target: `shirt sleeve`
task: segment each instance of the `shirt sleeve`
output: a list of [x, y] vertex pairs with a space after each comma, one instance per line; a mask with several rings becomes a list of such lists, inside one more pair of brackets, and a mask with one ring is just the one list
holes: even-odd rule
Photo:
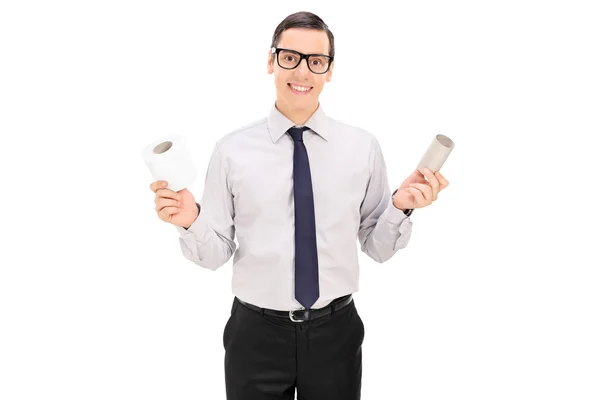
[[184, 256], [189, 260], [200, 266], [211, 270], [215, 270], [222, 266], [229, 260], [236, 250], [235, 235], [233, 197], [228, 185], [225, 161], [217, 143], [214, 148], [208, 165], [203, 193], [200, 203], [196, 203], [199, 209], [198, 218], [186, 229], [180, 226], [175, 226], [180, 235], [178, 239]]
[[370, 177], [364, 198], [360, 208], [360, 224], [358, 236], [361, 246], [361, 251], [377, 262], [382, 263], [390, 259], [398, 250], [407, 246], [412, 232], [412, 220], [400, 209], [396, 208], [393, 204], [388, 181], [387, 169], [381, 148], [376, 138], [373, 138], [370, 159]]

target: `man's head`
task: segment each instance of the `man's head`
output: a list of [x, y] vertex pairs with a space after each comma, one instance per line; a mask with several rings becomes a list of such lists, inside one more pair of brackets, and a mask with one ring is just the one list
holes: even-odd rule
[[[278, 107], [292, 113], [313, 112], [319, 104], [319, 96], [325, 83], [330, 81], [333, 69], [334, 45], [334, 36], [322, 19], [313, 13], [307, 12], [299, 12], [287, 16], [275, 29], [269, 54], [267, 70], [269, 74], [273, 73], [277, 94], [277, 103]], [[308, 58], [301, 59], [302, 55], [315, 55]]]

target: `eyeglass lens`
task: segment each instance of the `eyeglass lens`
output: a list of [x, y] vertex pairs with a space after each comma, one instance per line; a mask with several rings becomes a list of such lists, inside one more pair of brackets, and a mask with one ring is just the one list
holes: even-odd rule
[[[299, 65], [301, 57], [298, 53], [292, 51], [280, 50], [278, 61], [281, 67], [289, 69], [292, 69]], [[324, 56], [311, 55], [308, 59], [308, 65], [310, 70], [315, 73], [324, 73], [328, 69], [329, 63], [329, 58]]]

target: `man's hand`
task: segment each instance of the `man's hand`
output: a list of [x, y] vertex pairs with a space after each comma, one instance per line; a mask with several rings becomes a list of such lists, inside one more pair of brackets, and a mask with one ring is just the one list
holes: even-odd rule
[[438, 171], [435, 174], [426, 167], [424, 175], [417, 169], [403, 182], [394, 196], [393, 201], [394, 206], [402, 210], [421, 208], [426, 207], [436, 200], [440, 191], [446, 188], [449, 184], [448, 180]]
[[159, 218], [164, 221], [177, 226], [181, 226], [188, 229], [198, 216], [199, 212], [195, 199], [191, 192], [186, 188], [182, 189], [177, 192], [167, 189], [167, 181], [156, 181], [151, 183], [150, 188], [155, 194], [155, 209]]

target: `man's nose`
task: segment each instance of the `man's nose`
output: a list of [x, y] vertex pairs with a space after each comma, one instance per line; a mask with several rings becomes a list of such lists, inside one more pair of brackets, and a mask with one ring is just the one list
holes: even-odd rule
[[310, 71], [308, 67], [308, 61], [305, 57], [305, 59], [302, 59], [299, 65], [295, 69], [298, 75], [305, 76], [309, 73], [310, 73]]

